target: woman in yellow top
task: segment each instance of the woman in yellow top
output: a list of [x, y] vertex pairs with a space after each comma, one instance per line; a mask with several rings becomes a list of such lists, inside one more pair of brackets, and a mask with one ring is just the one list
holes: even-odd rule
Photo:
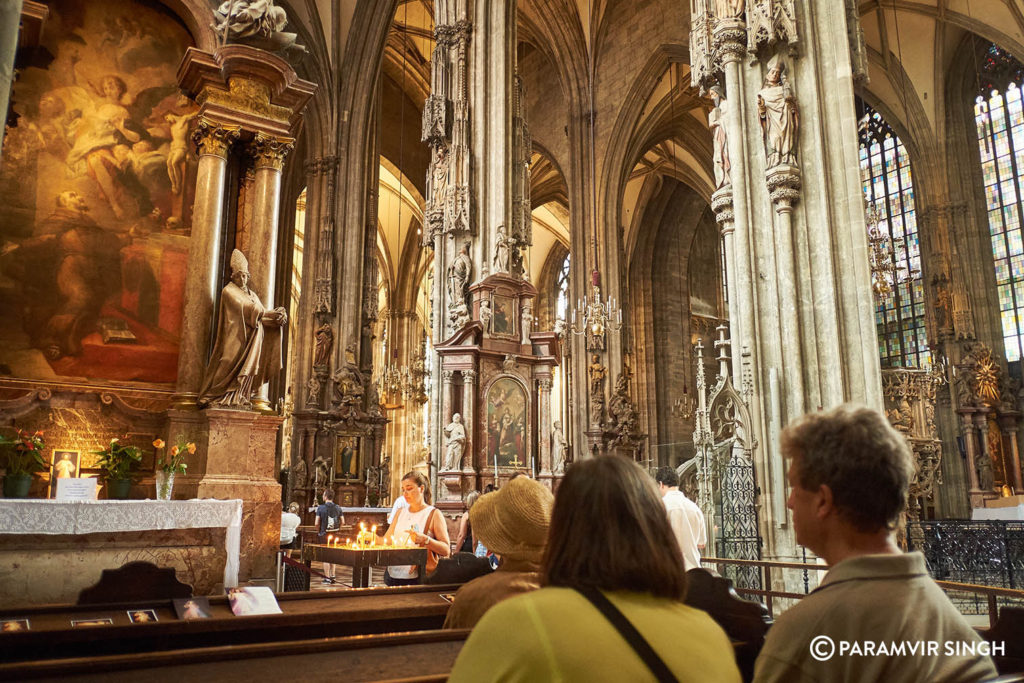
[[[430, 505], [429, 481], [421, 472], [410, 471], [401, 479], [401, 492], [409, 506], [400, 509], [384, 536], [385, 543], [389, 538], [399, 544], [411, 543], [429, 550], [426, 568], [428, 574], [436, 568], [438, 557], [447, 557], [451, 554], [450, 539], [446, 523], [442, 514]], [[387, 568], [384, 576], [385, 584], [389, 586], [411, 585], [422, 583], [423, 577], [419, 575], [417, 566], [394, 565]]]
[[603, 456], [575, 463], [568, 471], [555, 498], [540, 590], [505, 600], [491, 608], [473, 630], [455, 664], [449, 681], [566, 681], [589, 680], [643, 681], [656, 680], [650, 668], [605, 616], [578, 589], [597, 589], [621, 612], [679, 681], [737, 682], [741, 679], [727, 635], [706, 613], [683, 604], [686, 588], [684, 566], [679, 548], [652, 480], [638, 465], [618, 456]]

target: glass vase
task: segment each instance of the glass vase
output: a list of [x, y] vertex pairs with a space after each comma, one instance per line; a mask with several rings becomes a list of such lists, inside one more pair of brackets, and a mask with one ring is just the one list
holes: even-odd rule
[[175, 473], [173, 472], [168, 473], [161, 470], [156, 472], [155, 478], [156, 484], [156, 500], [171, 500], [172, 496]]

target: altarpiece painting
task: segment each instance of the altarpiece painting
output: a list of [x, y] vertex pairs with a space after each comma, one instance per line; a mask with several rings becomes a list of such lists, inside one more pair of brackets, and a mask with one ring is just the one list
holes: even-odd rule
[[498, 466], [527, 467], [527, 431], [526, 395], [522, 385], [508, 377], [496, 380], [491, 386], [487, 395], [487, 430], [488, 446], [487, 457], [488, 463], [493, 463], [496, 458]]
[[176, 69], [192, 40], [184, 25], [158, 2], [117, 0], [84, 3], [56, 0], [48, 4], [50, 12], [41, 46], [36, 49], [29, 65], [21, 67], [12, 98], [19, 121], [6, 134], [0, 171], [0, 200], [5, 208], [0, 227], [0, 366], [6, 375], [24, 379], [101, 384], [172, 383], [176, 377], [196, 162], [188, 140], [198, 108], [176, 88]]

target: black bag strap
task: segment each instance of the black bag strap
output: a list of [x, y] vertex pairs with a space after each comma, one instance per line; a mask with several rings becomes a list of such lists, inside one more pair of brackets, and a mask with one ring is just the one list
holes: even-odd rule
[[624, 638], [640, 657], [660, 683], [678, 683], [678, 679], [673, 674], [664, 662], [637, 630], [614, 604], [600, 591], [592, 587], [584, 587], [575, 589], [591, 602], [608, 620]]

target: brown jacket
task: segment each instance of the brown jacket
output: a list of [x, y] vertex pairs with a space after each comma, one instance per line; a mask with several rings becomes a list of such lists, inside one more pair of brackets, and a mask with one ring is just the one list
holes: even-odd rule
[[540, 574], [538, 565], [526, 562], [514, 562], [507, 560], [502, 566], [491, 574], [479, 577], [463, 585], [457, 592], [444, 624], [444, 628], [451, 629], [473, 628], [489, 608], [509, 597], [539, 589]]

